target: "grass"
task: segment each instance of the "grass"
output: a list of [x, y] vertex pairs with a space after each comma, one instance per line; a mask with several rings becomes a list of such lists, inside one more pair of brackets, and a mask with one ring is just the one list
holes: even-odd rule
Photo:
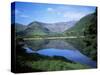
[[20, 66], [25, 68], [22, 69], [27, 69], [27, 67], [33, 69], [31, 70], [35, 69], [41, 71], [54, 71], [69, 70], [74, 70], [85, 69], [89, 69], [90, 67], [89, 66], [78, 63], [75, 63], [61, 57], [55, 57], [57, 56], [53, 57], [44, 56], [37, 54], [31, 54], [33, 55], [28, 55], [24, 56], [26, 55], [22, 56], [19, 56], [17, 61], [18, 61]]
[[42, 60], [30, 62], [28, 62], [30, 61], [26, 62], [26, 65], [30, 66], [32, 68], [38, 69], [46, 71], [53, 71], [66, 70], [70, 70], [83, 69], [89, 69], [89, 67], [88, 66], [77, 63], [71, 63], [59, 60], [52, 60], [44, 59], [46, 60]]

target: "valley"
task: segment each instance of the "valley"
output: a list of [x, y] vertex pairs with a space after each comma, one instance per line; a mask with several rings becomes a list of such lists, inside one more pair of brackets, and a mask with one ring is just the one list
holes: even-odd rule
[[[27, 71], [27, 67], [31, 69], [33, 72], [33, 70], [38, 71], [46, 71], [61, 70], [78, 69], [83, 69], [96, 68], [97, 66], [97, 44], [96, 40], [97, 42], [96, 21], [96, 10], [94, 13], [87, 15], [83, 17], [78, 21], [63, 22], [53, 23], [52, 24], [35, 21], [32, 22], [27, 25], [23, 25], [18, 23], [12, 24], [12, 26], [15, 25], [16, 41], [16, 47], [18, 51], [16, 52], [18, 56], [17, 55], [17, 59], [18, 65], [17, 66], [22, 68], [24, 67]], [[43, 65], [40, 65], [41, 64]]]

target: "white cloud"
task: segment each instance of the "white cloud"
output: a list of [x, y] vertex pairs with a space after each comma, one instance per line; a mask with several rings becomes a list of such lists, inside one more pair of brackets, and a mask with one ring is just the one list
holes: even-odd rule
[[66, 13], [65, 14], [64, 12], [63, 17], [71, 20], [78, 20], [87, 14], [81, 13], [69, 12]]
[[29, 16], [25, 14], [23, 14], [23, 12], [21, 10], [15, 9], [14, 14], [15, 12], [16, 17], [19, 16], [17, 17], [25, 18], [29, 18]]
[[25, 18], [29, 18], [29, 16], [27, 15], [22, 14], [18, 16], [21, 16], [19, 17]]
[[61, 12], [57, 12], [56, 11], [57, 15], [61, 15]]
[[15, 14], [20, 14], [22, 12], [20, 10], [16, 9], [15, 10]]
[[61, 15], [61, 12], [56, 9], [52, 8], [47, 8], [47, 11], [53, 14], [60, 15]]
[[52, 8], [47, 8], [47, 11], [54, 11], [54, 9]]

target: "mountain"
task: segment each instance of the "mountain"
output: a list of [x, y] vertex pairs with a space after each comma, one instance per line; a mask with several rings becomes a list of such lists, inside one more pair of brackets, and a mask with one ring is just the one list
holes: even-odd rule
[[12, 25], [15, 25], [15, 30], [16, 32], [20, 32], [26, 29], [26, 26], [18, 23], [16, 23]]
[[64, 32], [65, 34], [76, 35], [84, 35], [84, 32], [86, 28], [90, 25], [93, 18], [94, 18], [94, 14], [91, 14], [87, 15], [79, 20], [74, 26]]
[[27, 26], [27, 27], [23, 32], [24, 35], [27, 36], [33, 36], [36, 35], [34, 36], [43, 35], [47, 35], [49, 32], [50, 31], [46, 28], [42, 26], [42, 23], [35, 21], [31, 23]]
[[61, 22], [48, 24], [45, 23], [43, 26], [47, 28], [52, 32], [54, 32], [61, 33], [75, 25], [76, 21], [70, 21], [68, 22]]
[[16, 34], [23, 36], [33, 37], [34, 36], [45, 36], [43, 35], [54, 36], [59, 35], [59, 32], [61, 35], [61, 33], [70, 28], [74, 26], [76, 22], [76, 21], [63, 22], [53, 23], [46, 23], [35, 21], [33, 22], [32, 22], [28, 25], [26, 27], [23, 25], [17, 23], [15, 24], [16, 28], [16, 32], [19, 32]]

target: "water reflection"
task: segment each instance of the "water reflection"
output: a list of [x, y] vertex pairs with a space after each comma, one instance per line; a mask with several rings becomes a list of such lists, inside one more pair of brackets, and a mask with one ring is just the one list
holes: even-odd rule
[[29, 47], [33, 49], [34, 50], [36, 50], [43, 49], [45, 45], [49, 43], [49, 40], [42, 39], [40, 40], [26, 40], [25, 42], [28, 46]]
[[77, 50], [61, 49], [48, 48], [50, 49], [45, 49], [37, 51], [37, 53], [44, 55], [51, 56], [61, 56], [66, 58], [67, 59], [71, 60], [71, 61], [83, 64], [87, 65], [91, 67], [96, 67], [96, 62], [91, 60], [91, 59], [87, 57], [81, 53]]
[[[70, 60], [74, 62], [78, 62], [79, 63], [88, 65], [92, 67], [96, 67], [96, 62], [91, 60], [91, 59], [86, 56], [80, 52], [80, 51], [70, 44], [65, 40], [57, 40], [59, 39], [55, 40], [51, 40], [43, 39], [44, 40], [40, 39], [42, 40], [29, 40], [25, 41], [28, 46], [23, 48], [26, 49], [27, 54], [28, 53], [37, 53], [42, 55], [53, 56], [61, 56], [65, 57], [65, 58]], [[31, 48], [33, 49], [30, 49]]]
[[76, 48], [75, 48], [67, 42], [65, 41], [67, 40], [49, 40], [49, 43], [45, 45], [45, 48], [52, 48], [61, 49], [65, 49], [76, 50]]
[[28, 46], [29, 47], [30, 47], [34, 50], [45, 49], [50, 48], [63, 49], [78, 50], [76, 48], [67, 42], [65, 41], [67, 40], [52, 40], [42, 39], [44, 40], [40, 39], [42, 40], [29, 40], [25, 41]]

